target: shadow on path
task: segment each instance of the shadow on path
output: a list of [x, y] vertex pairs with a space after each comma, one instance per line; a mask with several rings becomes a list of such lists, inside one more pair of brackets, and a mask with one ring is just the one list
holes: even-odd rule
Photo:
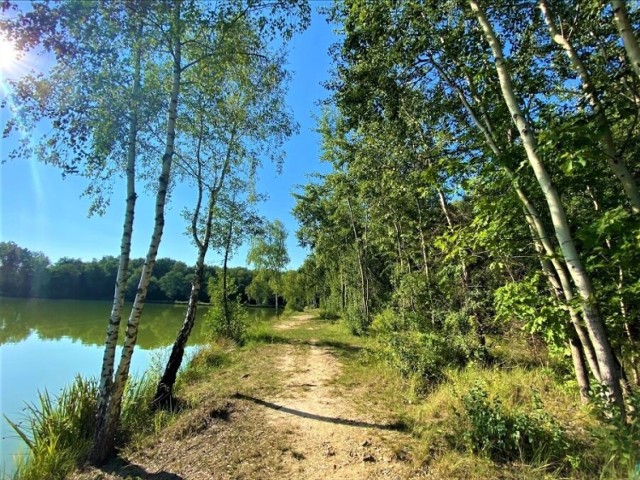
[[406, 430], [406, 425], [400, 422], [389, 424], [378, 424], [340, 418], [323, 416], [290, 408], [247, 395], [240, 393], [235, 393], [233, 398], [250, 401], [256, 404], [275, 410], [308, 419], [336, 424], [364, 428], [371, 428], [383, 430], [387, 430], [402, 431]]
[[117, 458], [101, 468], [102, 471], [120, 476], [127, 479], [131, 478], [147, 480], [186, 480], [185, 478], [176, 474], [164, 471], [153, 473], [148, 472], [141, 466], [131, 463], [126, 460], [121, 458]]

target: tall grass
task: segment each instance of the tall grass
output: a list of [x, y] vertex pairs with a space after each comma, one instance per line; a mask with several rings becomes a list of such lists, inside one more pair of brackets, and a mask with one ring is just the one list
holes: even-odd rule
[[[13, 476], [14, 480], [64, 479], [75, 468], [86, 461], [95, 432], [95, 414], [97, 405], [98, 385], [96, 379], [87, 379], [77, 376], [72, 384], [63, 390], [59, 396], [54, 397], [46, 391], [39, 394], [38, 402], [27, 404], [23, 421], [16, 423], [5, 417], [6, 420], [23, 440], [29, 449], [28, 455], [16, 457], [16, 469]], [[139, 379], [130, 379], [125, 391], [121, 416], [121, 428], [118, 434], [118, 444], [122, 445], [152, 431], [156, 431], [166, 423], [166, 415], [155, 416], [150, 406], [157, 380], [157, 375], [148, 374]]]
[[63, 479], [88, 454], [94, 429], [98, 388], [96, 380], [87, 380], [78, 376], [70, 386], [64, 389], [58, 397], [54, 398], [46, 391], [38, 395], [38, 402], [27, 404], [24, 420], [18, 424], [6, 419], [29, 448], [29, 455], [17, 457], [14, 479]]

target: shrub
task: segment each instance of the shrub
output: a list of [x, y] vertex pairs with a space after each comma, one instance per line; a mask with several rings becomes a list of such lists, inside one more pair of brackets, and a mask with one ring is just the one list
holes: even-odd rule
[[499, 399], [490, 400], [486, 391], [481, 385], [477, 384], [462, 398], [463, 412], [458, 414], [461, 419], [460, 423], [468, 428], [461, 433], [465, 448], [487, 456], [493, 460], [502, 462], [517, 460], [545, 465], [565, 463], [570, 449], [570, 442], [564, 430], [558, 422], [545, 411], [538, 397], [534, 397], [534, 405], [529, 413], [521, 411], [508, 412], [502, 405]]
[[593, 434], [604, 463], [603, 475], [612, 478], [628, 478], [636, 480], [640, 480], [640, 392], [636, 391], [628, 398], [627, 419], [622, 418], [620, 411], [607, 405], [604, 400], [604, 387], [600, 387], [600, 391], [595, 391], [592, 397], [596, 403], [596, 409], [602, 423], [594, 429]]
[[375, 316], [370, 329], [378, 338], [380, 345], [378, 356], [384, 361], [395, 368], [404, 376], [415, 380], [423, 385], [417, 385], [420, 390], [429, 385], [434, 385], [443, 379], [443, 368], [451, 366], [456, 367], [466, 365], [469, 355], [465, 343], [454, 337], [446, 335], [444, 331], [434, 332], [428, 331], [423, 319], [419, 316], [410, 314], [400, 315], [388, 308]]
[[211, 332], [213, 338], [227, 338], [239, 344], [244, 343], [248, 324], [248, 315], [239, 298], [234, 299], [230, 298], [234, 293], [236, 288], [231, 278], [227, 287], [227, 294], [225, 300], [222, 283], [219, 279], [211, 278], [208, 285], [208, 290], [211, 300], [211, 305], [206, 314], [205, 321]]
[[370, 323], [370, 319], [366, 317], [364, 313], [360, 307], [356, 305], [348, 305], [344, 312], [344, 317], [345, 323], [349, 329], [352, 334], [359, 336], [365, 334]]

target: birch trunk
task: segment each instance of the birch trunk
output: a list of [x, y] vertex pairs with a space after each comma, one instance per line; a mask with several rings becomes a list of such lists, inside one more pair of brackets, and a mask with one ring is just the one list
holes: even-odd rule
[[347, 197], [347, 202], [352, 230], [354, 234], [359, 271], [360, 275], [361, 289], [361, 298], [365, 322], [368, 322], [369, 316], [368, 293], [368, 283], [366, 277], [366, 266], [364, 256], [362, 252], [361, 239], [357, 232], [353, 213], [349, 199]]
[[125, 341], [106, 410], [105, 418], [99, 418], [91, 459], [93, 463], [100, 464], [112, 456], [115, 450], [115, 436], [118, 428], [124, 391], [128, 377], [131, 360], [137, 337], [139, 321], [144, 305], [148, 287], [162, 237], [164, 226], [164, 210], [174, 150], [178, 100], [180, 88], [181, 66], [181, 38], [179, 26], [180, 21], [180, 2], [176, 2], [174, 6], [174, 32], [175, 36], [172, 87], [168, 113], [166, 133], [165, 152], [162, 158], [162, 168], [158, 183], [155, 208], [155, 221], [153, 233], [141, 275], [133, 307], [128, 320]]
[[[129, 267], [134, 218], [137, 195], [135, 189], [135, 165], [137, 153], [137, 136], [139, 125], [138, 113], [141, 84], [141, 41], [143, 30], [143, 23], [139, 20], [136, 31], [136, 45], [134, 51], [133, 64], [134, 68], [128, 138], [126, 175], [127, 181], [127, 192], [125, 213], [120, 250], [120, 255], [112, 307], [108, 324], [100, 378], [98, 400], [96, 415], [97, 432], [102, 430], [107, 414], [107, 410], [113, 384], [113, 376], [116, 350], [125, 297], [127, 281], [129, 277]], [[91, 461], [98, 460], [94, 457], [95, 451], [91, 455]], [[94, 442], [98, 443], [97, 436]]]
[[[520, 185], [514, 171], [502, 163], [503, 169], [509, 178], [518, 198], [523, 205], [525, 220], [529, 226], [536, 249], [540, 255], [547, 255], [541, 258], [543, 270], [555, 291], [561, 291], [568, 308], [571, 322], [582, 345], [584, 353], [592, 373], [598, 382], [600, 382], [600, 371], [591, 340], [582, 326], [579, 314], [571, 304], [573, 297], [573, 289], [564, 262], [559, 259], [549, 236], [537, 210]], [[462, 91], [431, 55], [430, 61], [451, 88], [456, 91], [461, 102], [469, 114], [474, 125], [482, 132], [489, 147], [499, 160], [504, 154], [496, 141], [488, 116], [484, 113], [482, 123]], [[467, 82], [478, 103], [478, 99], [471, 78], [467, 75]], [[545, 270], [548, 261], [553, 265], [556, 275], [549, 268], [549, 275]], [[479, 103], [482, 113], [484, 110]], [[560, 285], [555, 284], [559, 279]], [[577, 376], [580, 370], [576, 369]]]
[[559, 196], [543, 163], [536, 150], [536, 141], [532, 130], [518, 104], [502, 51], [502, 47], [485, 14], [476, 0], [470, 0], [471, 8], [475, 13], [495, 58], [495, 64], [502, 92], [513, 121], [518, 130], [530, 164], [540, 185], [549, 208], [555, 232], [570, 273], [582, 300], [582, 308], [589, 335], [593, 344], [601, 375], [601, 380], [607, 390], [607, 398], [610, 403], [616, 405], [624, 415], [624, 406], [619, 374], [615, 366], [615, 359], [602, 321], [594, 304], [595, 298], [593, 287], [575, 247], [564, 209]]
[[640, 47], [632, 29], [627, 12], [626, 5], [624, 0], [612, 0], [611, 3], [614, 15], [614, 21], [616, 25], [633, 69], [640, 79]]
[[617, 153], [613, 136], [605, 110], [597, 95], [594, 83], [586, 67], [568, 39], [564, 37], [556, 27], [546, 0], [539, 0], [539, 5], [553, 41], [562, 47], [580, 78], [583, 91], [587, 100], [594, 110], [596, 123], [600, 132], [600, 140], [610, 168], [623, 187], [625, 193], [629, 201], [634, 214], [640, 214], [640, 193], [636, 182], [624, 162]]
[[233, 231], [233, 220], [230, 220], [225, 243], [225, 250], [223, 262], [223, 283], [222, 294], [223, 310], [228, 338], [231, 338], [231, 321], [229, 309], [228, 294], [228, 262], [232, 239]]
[[198, 256], [186, 313], [184, 321], [173, 345], [171, 353], [163, 374], [158, 384], [152, 405], [157, 408], [171, 408], [174, 402], [173, 390], [179, 369], [183, 360], [185, 347], [196, 320], [197, 307], [199, 295], [201, 290], [204, 273], [205, 258], [209, 247], [212, 230], [213, 215], [219, 193], [222, 188], [231, 163], [232, 151], [234, 146], [236, 131], [235, 126], [231, 134], [230, 141], [221, 170], [220, 176], [216, 184], [210, 189], [205, 222], [205, 232], [202, 241], [198, 236], [198, 222], [203, 189], [203, 183], [202, 162], [200, 156], [202, 136], [200, 134], [197, 150], [198, 174], [198, 184], [199, 188], [198, 203], [193, 215], [191, 228], [194, 241], [198, 247]]

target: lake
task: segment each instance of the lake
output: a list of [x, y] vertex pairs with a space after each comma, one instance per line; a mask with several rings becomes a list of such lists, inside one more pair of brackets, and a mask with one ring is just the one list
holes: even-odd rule
[[[46, 390], [56, 396], [62, 388], [71, 383], [77, 374], [87, 377], [98, 377], [101, 366], [107, 323], [111, 306], [109, 301], [35, 300], [0, 298], [0, 413], [7, 416], [13, 421], [21, 421], [25, 402], [35, 402], [39, 392]], [[181, 326], [187, 305], [146, 304], [140, 324], [137, 344], [132, 358], [131, 373], [139, 376], [152, 364], [168, 358], [168, 352]], [[2, 463], [7, 474], [12, 470], [13, 456], [18, 452], [24, 452], [26, 448], [2, 416], [0, 424]], [[198, 320], [191, 335], [187, 349], [188, 354], [207, 340], [206, 329], [202, 319], [208, 307], [199, 307]], [[272, 309], [249, 309], [250, 315], [257, 319], [269, 319], [275, 315]], [[124, 324], [119, 339], [124, 339]]]

